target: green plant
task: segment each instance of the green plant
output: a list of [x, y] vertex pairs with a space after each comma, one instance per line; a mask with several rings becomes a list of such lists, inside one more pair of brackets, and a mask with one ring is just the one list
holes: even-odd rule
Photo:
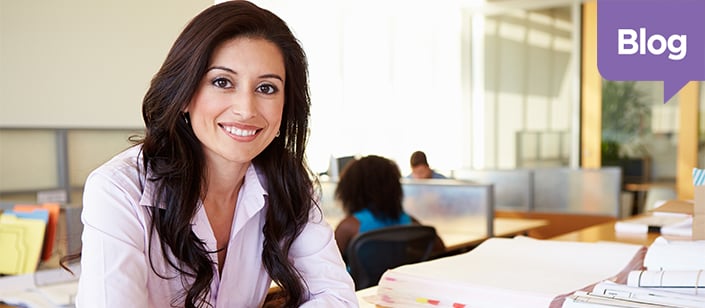
[[605, 162], [611, 162], [615, 161], [619, 159], [619, 151], [620, 145], [616, 141], [608, 140], [603, 140], [601, 144], [602, 160]]
[[616, 153], [617, 158], [628, 157], [642, 157], [648, 155], [642, 142], [645, 136], [650, 135], [651, 105], [646, 94], [640, 89], [635, 81], [614, 81], [604, 80], [602, 88], [602, 125], [603, 155], [612, 158]]

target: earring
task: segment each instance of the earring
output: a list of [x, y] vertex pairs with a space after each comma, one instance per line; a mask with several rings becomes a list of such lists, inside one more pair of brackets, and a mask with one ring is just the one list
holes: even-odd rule
[[188, 112], [184, 112], [183, 114], [182, 112], [182, 116], [184, 121], [187, 125], [190, 124], [189, 121], [189, 114]]
[[280, 131], [277, 131], [276, 135], [275, 133], [275, 138], [280, 136]]

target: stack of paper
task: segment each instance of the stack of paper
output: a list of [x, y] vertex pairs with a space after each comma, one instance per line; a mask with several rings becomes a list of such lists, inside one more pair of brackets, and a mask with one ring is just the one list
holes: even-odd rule
[[71, 274], [63, 268], [36, 271], [35, 273], [0, 277], [0, 303], [4, 303], [14, 307], [74, 307], [74, 300], [77, 290], [80, 271], [80, 263], [74, 263], [67, 266], [76, 274]]
[[700, 295], [705, 304], [705, 277], [704, 270], [681, 270], [659, 271], [634, 271], [628, 275], [627, 285], [640, 288], [659, 289], [657, 290], [696, 295]]
[[588, 290], [598, 282], [608, 279], [625, 283], [628, 272], [641, 269], [646, 248], [640, 245], [601, 242], [592, 243], [539, 240], [524, 237], [510, 238], [490, 238], [468, 253], [400, 267], [387, 271], [380, 281], [376, 295], [366, 298], [370, 302], [385, 307], [560, 307], [567, 296], [578, 290]]
[[649, 247], [644, 260], [644, 265], [647, 270], [705, 270], [705, 240], [696, 241], [674, 240], [669, 240], [663, 237], [657, 237]]
[[660, 236], [650, 245], [644, 260], [645, 270], [631, 273], [628, 277], [628, 285], [638, 287], [698, 295], [705, 299], [705, 240], [692, 241], [678, 240], [669, 240]]
[[705, 241], [668, 240], [663, 237], [659, 237], [649, 246], [644, 261], [645, 270], [630, 271], [626, 284], [618, 284], [606, 282], [598, 284], [591, 292], [576, 292], [567, 299], [563, 307], [700, 307], [705, 307]]
[[[658, 212], [654, 212], [649, 214], [635, 218], [619, 221], [615, 223], [615, 231], [619, 233], [636, 233], [661, 232], [662, 234], [670, 232], [679, 233], [671, 235], [683, 235], [689, 236], [690, 231], [692, 224], [692, 216], [687, 214]], [[685, 224], [687, 229], [684, 235], [681, 230], [680, 226], [684, 225]], [[691, 225], [687, 223], [691, 221]]]
[[568, 297], [564, 303], [563, 308], [575, 308], [624, 307], [637, 308], [639, 307], [652, 308], [658, 307], [699, 308], [705, 307], [705, 297], [701, 297], [681, 294], [658, 290], [653, 290], [614, 283], [609, 281], [599, 283], [595, 286], [592, 292], [579, 291]]
[[668, 201], [648, 212], [643, 215], [634, 218], [618, 221], [615, 225], [615, 231], [622, 233], [636, 233], [659, 232], [664, 235], [671, 235], [689, 237], [692, 233], [692, 220], [694, 205], [692, 201], [684, 200], [668, 200]]

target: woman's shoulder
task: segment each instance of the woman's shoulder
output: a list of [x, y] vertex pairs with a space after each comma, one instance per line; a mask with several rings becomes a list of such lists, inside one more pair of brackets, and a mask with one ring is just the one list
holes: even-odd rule
[[142, 157], [141, 145], [135, 145], [120, 152], [115, 155], [94, 170], [94, 172], [102, 172], [106, 173], [119, 172], [123, 172], [127, 169], [131, 169], [141, 167]]
[[367, 208], [363, 208], [359, 210], [352, 213], [351, 217], [353, 217], [357, 219], [358, 220], [366, 220], [373, 219], [374, 217], [373, 213]]
[[140, 182], [140, 177], [144, 177], [142, 169], [141, 145], [133, 146], [117, 154], [107, 161], [92, 171], [89, 175], [86, 181], [86, 185], [98, 178], [107, 179], [114, 182], [121, 183], [130, 182], [128, 183]]
[[361, 223], [358, 219], [353, 216], [346, 216], [336, 225], [335, 230], [336, 237], [339, 241], [342, 238], [350, 238], [358, 233], [361, 225]]

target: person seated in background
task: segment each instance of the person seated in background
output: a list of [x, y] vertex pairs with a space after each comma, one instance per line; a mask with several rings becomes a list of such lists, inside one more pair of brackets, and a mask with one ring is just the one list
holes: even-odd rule
[[[345, 252], [351, 240], [358, 234], [381, 228], [400, 225], [421, 224], [418, 220], [405, 212], [402, 207], [403, 191], [400, 180], [401, 174], [399, 167], [394, 161], [380, 156], [369, 155], [349, 163], [343, 171], [335, 191], [335, 198], [341, 202], [346, 217], [335, 227], [335, 238], [339, 248], [345, 260]], [[439, 252], [444, 250], [444, 244], [439, 237], [434, 251]]]
[[410, 161], [410, 165], [412, 169], [412, 173], [407, 176], [407, 178], [422, 179], [443, 179], [447, 178], [447, 177], [431, 169], [428, 163], [427, 158], [425, 153], [421, 151], [415, 151], [411, 156]]

